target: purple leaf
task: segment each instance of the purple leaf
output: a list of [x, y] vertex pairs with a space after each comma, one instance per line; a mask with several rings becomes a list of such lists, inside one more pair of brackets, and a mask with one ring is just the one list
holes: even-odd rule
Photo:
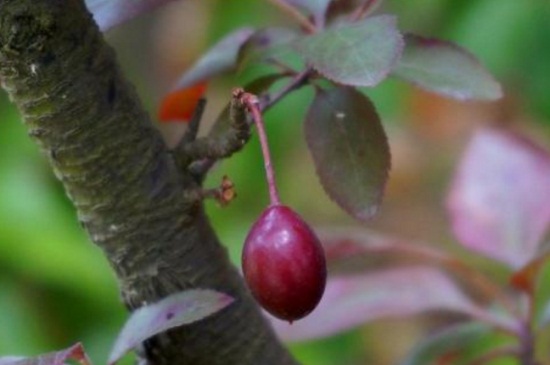
[[175, 90], [184, 89], [201, 81], [204, 81], [212, 77], [231, 70], [236, 65], [238, 53], [240, 48], [249, 38], [254, 32], [253, 28], [245, 27], [232, 32], [226, 36], [213, 46], [188, 70], [181, 76], [173, 91]]
[[133, 312], [120, 333], [110, 354], [108, 364], [113, 364], [119, 360], [122, 356], [142, 342], [151, 337], [172, 328], [195, 322], [221, 310], [233, 302], [232, 298], [225, 294], [210, 290], [194, 289], [178, 293], [165, 298], [157, 303], [140, 308]]
[[290, 325], [281, 321], [273, 321], [275, 329], [284, 341], [302, 341], [330, 336], [351, 329], [367, 322], [383, 318], [399, 318], [433, 310], [446, 310], [462, 313], [481, 319], [495, 322], [506, 328], [515, 326], [508, 319], [495, 317], [470, 301], [448, 277], [436, 269], [424, 267], [411, 267], [394, 269], [359, 275], [340, 276], [329, 279], [324, 296], [317, 308], [307, 317]]
[[71, 359], [77, 361], [83, 365], [90, 365], [91, 363], [81, 343], [78, 343], [68, 348], [63, 350], [28, 358], [12, 356], [4, 357], [0, 357], [0, 365], [62, 365]]
[[356, 23], [349, 23], [303, 38], [295, 44], [296, 49], [303, 55], [307, 62], [328, 79], [347, 85], [358, 86], [374, 86], [383, 80], [395, 65], [403, 49], [403, 39], [396, 26], [396, 20], [394, 16], [383, 15], [371, 17]]
[[372, 267], [379, 267], [380, 255], [389, 255], [393, 258], [406, 257], [408, 262], [414, 259], [422, 263], [427, 263], [433, 265], [444, 265], [450, 262], [455, 262], [455, 257], [426, 244], [422, 244], [401, 238], [385, 235], [361, 228], [349, 227], [333, 227], [315, 229], [325, 251], [329, 270], [333, 274], [356, 272], [364, 272]]
[[287, 63], [289, 57], [293, 56], [298, 57], [295, 53], [294, 49], [290, 46], [290, 42], [296, 38], [297, 34], [291, 30], [286, 28], [271, 27], [262, 29], [257, 31], [246, 40], [241, 47], [238, 53], [238, 60], [239, 70], [253, 62], [262, 62], [275, 60], [282, 63]]
[[505, 263], [516, 269], [521, 268], [537, 255], [539, 246], [550, 221], [550, 154], [526, 139], [510, 132], [488, 129], [483, 129], [474, 136], [463, 156], [452, 185], [447, 201], [447, 207], [451, 217], [454, 233], [461, 243], [469, 249]]
[[380, 204], [390, 165], [390, 156], [388, 142], [379, 118], [372, 103], [365, 95], [349, 87], [340, 87], [325, 91], [318, 91], [308, 112], [305, 123], [305, 136], [321, 182], [328, 195], [348, 213], [360, 220], [367, 220], [375, 214]]
[[409, 34], [405, 36], [405, 47], [402, 56], [393, 72], [393, 74], [426, 90], [461, 100], [495, 100], [502, 97], [502, 90], [500, 85], [493, 77], [478, 61], [471, 53], [453, 43], [435, 39], [426, 38]]
[[297, 6], [309, 12], [313, 16], [315, 23], [322, 26], [324, 24], [324, 20], [326, 12], [331, 0], [284, 0], [287, 2], [295, 6]]
[[149, 11], [159, 6], [161, 6], [173, 0], [85, 0], [87, 6], [102, 31], [105, 31], [111, 28]]

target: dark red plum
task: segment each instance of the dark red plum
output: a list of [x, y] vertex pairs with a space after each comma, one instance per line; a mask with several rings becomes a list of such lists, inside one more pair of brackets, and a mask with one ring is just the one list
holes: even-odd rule
[[270, 206], [266, 209], [252, 227], [246, 239], [243, 251], [242, 260], [243, 271], [247, 283], [253, 295], [263, 308], [276, 317], [290, 322], [302, 318], [308, 314], [317, 306], [324, 292], [326, 280], [326, 263], [324, 253], [318, 238], [303, 219], [287, 206], [278, 204]]

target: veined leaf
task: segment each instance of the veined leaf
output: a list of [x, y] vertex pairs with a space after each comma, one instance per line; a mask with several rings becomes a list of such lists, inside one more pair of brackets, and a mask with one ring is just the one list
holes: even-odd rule
[[397, 62], [403, 48], [403, 39], [396, 26], [396, 20], [394, 16], [382, 15], [368, 18], [356, 23], [351, 23], [326, 30], [310, 36], [305, 37], [296, 42], [295, 47], [308, 63], [327, 78], [342, 84], [356, 86], [373, 86], [379, 83], [386, 77]]
[[371, 101], [364, 95], [350, 87], [340, 87], [325, 91], [319, 91], [308, 111], [305, 123], [305, 136], [321, 182], [328, 195], [349, 214], [361, 220], [367, 220], [375, 214], [381, 201], [390, 166], [390, 154], [387, 139], [379, 118]]
[[502, 97], [502, 90], [500, 85], [472, 54], [455, 44], [450, 42], [407, 34], [405, 38], [405, 47], [402, 56], [393, 72], [393, 74], [422, 88], [430, 91], [460, 100], [495, 100]]

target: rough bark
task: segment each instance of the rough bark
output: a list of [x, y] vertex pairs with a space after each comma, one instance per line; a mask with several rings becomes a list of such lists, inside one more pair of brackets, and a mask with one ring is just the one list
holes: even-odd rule
[[112, 51], [107, 45], [81, 0], [0, 0], [0, 81], [21, 113], [30, 135], [42, 149], [77, 210], [79, 220], [92, 239], [103, 251], [118, 276], [123, 300], [130, 310], [187, 288], [213, 288], [236, 297], [236, 302], [221, 312], [197, 323], [170, 331], [156, 337], [145, 344], [145, 355], [151, 364], [243, 365], [248, 364], [295, 364], [291, 357], [278, 341], [247, 292], [238, 273], [230, 264], [225, 250], [220, 244], [203, 211], [202, 203], [188, 193], [200, 186], [189, 172], [180, 170], [144, 111], [134, 90], [121, 74]]

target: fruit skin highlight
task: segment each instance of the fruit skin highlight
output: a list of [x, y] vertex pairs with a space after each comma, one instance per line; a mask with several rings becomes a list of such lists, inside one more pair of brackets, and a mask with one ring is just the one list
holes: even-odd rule
[[248, 285], [253, 295], [263, 308], [276, 317], [290, 322], [302, 318], [308, 314], [317, 306], [324, 292], [326, 281], [326, 262], [323, 249], [318, 238], [305, 221], [289, 207], [279, 204], [273, 204], [266, 209], [252, 227], [245, 241], [242, 257], [243, 272]]

